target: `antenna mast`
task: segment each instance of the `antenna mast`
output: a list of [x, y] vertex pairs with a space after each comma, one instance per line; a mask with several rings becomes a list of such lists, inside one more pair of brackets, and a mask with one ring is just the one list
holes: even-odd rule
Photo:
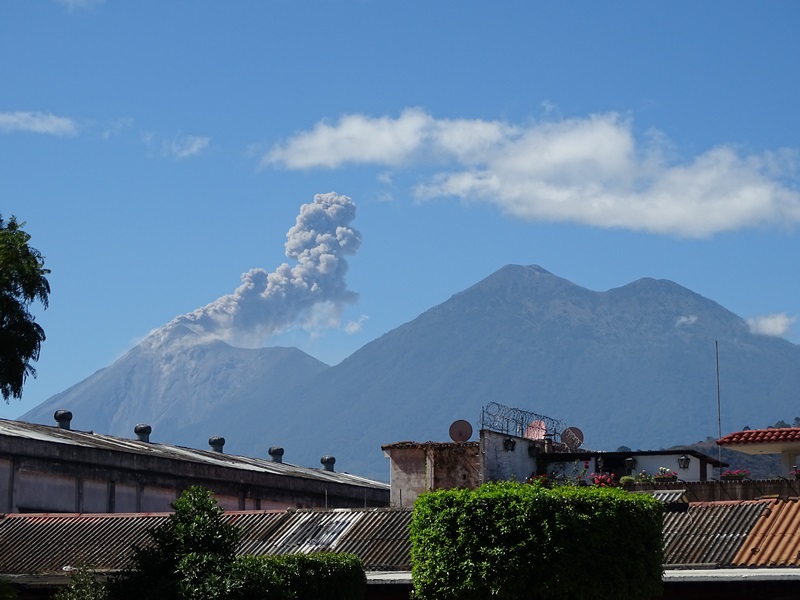
[[[721, 412], [720, 389], [719, 364], [719, 357], [718, 342], [716, 339], [715, 342], [716, 368], [717, 397], [718, 419], [718, 439], [721, 439]], [[718, 461], [721, 463], [721, 447], [718, 443]], [[721, 464], [720, 464], [719, 468], [721, 473]]]

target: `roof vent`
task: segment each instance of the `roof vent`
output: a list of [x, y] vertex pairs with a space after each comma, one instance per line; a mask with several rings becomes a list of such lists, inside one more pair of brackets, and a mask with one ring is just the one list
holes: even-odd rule
[[215, 452], [223, 453], [223, 447], [225, 443], [225, 438], [220, 436], [211, 436], [208, 442], [212, 450]]
[[275, 446], [270, 447], [268, 452], [273, 462], [282, 463], [282, 458], [284, 454], [284, 448]]
[[152, 426], [145, 424], [137, 424], [134, 429], [134, 433], [136, 434], [139, 441], [146, 442], [150, 441], [149, 437], [152, 430]]
[[57, 410], [54, 414], [54, 419], [58, 422], [59, 428], [69, 430], [71, 429], [71, 421], [73, 417], [72, 413], [67, 410]]
[[330, 455], [323, 455], [320, 461], [324, 468], [324, 470], [334, 472], [334, 465], [336, 461], [335, 457]]

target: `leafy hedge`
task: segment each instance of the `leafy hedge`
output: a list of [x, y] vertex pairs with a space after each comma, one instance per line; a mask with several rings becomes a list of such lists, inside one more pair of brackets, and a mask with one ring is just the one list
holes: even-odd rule
[[[366, 592], [366, 577], [361, 560], [353, 555], [321, 553], [309, 555], [295, 555], [250, 557], [251, 564], [255, 567], [254, 572], [266, 571], [277, 575], [278, 588], [286, 591], [291, 600], [363, 600]], [[253, 596], [242, 596], [249, 598]]]
[[477, 490], [440, 490], [421, 495], [416, 502], [411, 525], [411, 558], [415, 595], [418, 600], [538, 599], [543, 600], [601, 599], [636, 600], [653, 598], [661, 594], [663, 553], [661, 536], [662, 504], [650, 496], [631, 494], [620, 489], [564, 486], [550, 489], [542, 486], [511, 483], [486, 484]]

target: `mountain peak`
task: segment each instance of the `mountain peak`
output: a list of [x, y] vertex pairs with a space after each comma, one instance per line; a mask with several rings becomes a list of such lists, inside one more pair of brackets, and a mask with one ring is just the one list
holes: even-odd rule
[[533, 264], [524, 267], [527, 271], [543, 275], [554, 275], [542, 267], [538, 265]]
[[143, 348], [154, 350], [165, 347], [178, 346], [195, 346], [212, 341], [209, 337], [202, 336], [190, 328], [183, 324], [174, 321], [152, 331], [139, 345]]

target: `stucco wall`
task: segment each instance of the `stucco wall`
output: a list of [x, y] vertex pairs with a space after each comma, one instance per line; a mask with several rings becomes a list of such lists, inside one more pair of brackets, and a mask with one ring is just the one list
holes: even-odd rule
[[[536, 462], [535, 455], [531, 450], [535, 445], [532, 440], [486, 430], [482, 430], [480, 434], [481, 451], [483, 459], [483, 481], [525, 481], [536, 471]], [[513, 450], [507, 450], [505, 445], [508, 439], [513, 441]]]
[[383, 448], [390, 457], [391, 505], [397, 507], [411, 507], [419, 494], [435, 489], [474, 488], [481, 484], [481, 473], [479, 447], [478, 443], [444, 443], [428, 442], [426, 443], [402, 443]]

